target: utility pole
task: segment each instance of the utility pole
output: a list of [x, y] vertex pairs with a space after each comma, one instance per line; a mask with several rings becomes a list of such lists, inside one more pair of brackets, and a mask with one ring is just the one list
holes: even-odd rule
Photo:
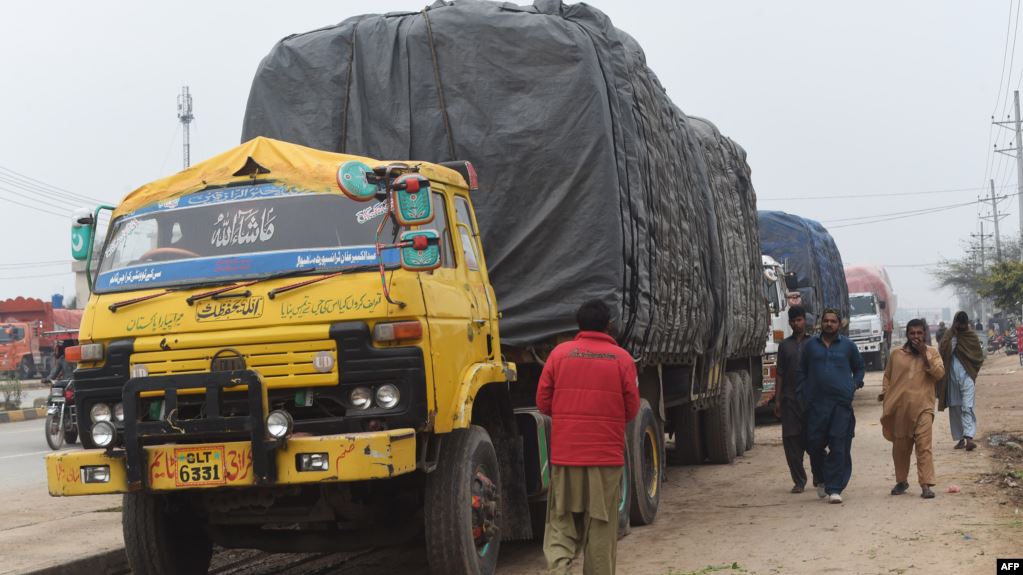
[[181, 93], [177, 99], [178, 118], [182, 125], [183, 129], [183, 162], [184, 168], [190, 167], [190, 124], [194, 118], [192, 107], [192, 100], [188, 86], [184, 86]]
[[986, 219], [992, 221], [994, 225], [994, 232], [995, 248], [996, 252], [995, 261], [1001, 264], [1002, 258], [1002, 254], [999, 227], [999, 220], [1007, 216], [1004, 214], [1000, 216], [998, 213], [997, 200], [995, 194], [994, 180], [990, 179], [990, 199], [992, 215], [988, 217], [986, 216], [981, 218], [982, 220]]
[[[986, 255], [985, 244], [985, 239], [991, 235], [984, 233], [983, 220], [980, 223], [980, 234], [969, 234], [975, 238], [979, 238], [980, 244], [979, 254], [980, 260], [979, 275], [982, 276], [985, 272]], [[978, 295], [979, 312], [980, 318], [981, 318], [986, 320], [985, 305], [984, 299]]]

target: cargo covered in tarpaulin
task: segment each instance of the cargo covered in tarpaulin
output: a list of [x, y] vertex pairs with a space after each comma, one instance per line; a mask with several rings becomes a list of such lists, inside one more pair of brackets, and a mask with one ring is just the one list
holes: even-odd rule
[[844, 269], [849, 293], [871, 293], [876, 295], [878, 300], [885, 305], [877, 312], [882, 317], [883, 331], [892, 332], [894, 325], [893, 319], [897, 310], [897, 298], [892, 288], [890, 280], [885, 268], [877, 266], [863, 265], [859, 266], [848, 266]]
[[761, 247], [765, 255], [769, 255], [783, 264], [787, 273], [794, 273], [804, 305], [817, 322], [823, 309], [832, 308], [841, 311], [843, 319], [847, 319], [849, 310], [848, 293], [841, 255], [831, 235], [819, 222], [781, 211], [759, 211], [759, 230]]
[[[734, 238], [734, 229], [756, 230], [755, 215], [731, 205], [717, 206], [704, 156], [705, 150], [689, 119], [670, 102], [637, 43], [592, 6], [543, 0], [531, 6], [469, 1], [439, 2], [421, 12], [353, 17], [333, 26], [286, 38], [278, 43], [257, 69], [245, 114], [242, 141], [262, 135], [316, 148], [375, 157], [434, 161], [469, 160], [478, 168], [481, 189], [473, 197], [489, 271], [502, 313], [502, 343], [527, 346], [576, 331], [574, 312], [585, 299], [598, 298], [613, 303], [622, 342], [646, 362], [682, 363], [710, 350], [717, 356], [725, 351], [757, 346], [744, 331], [752, 326], [761, 340], [768, 327], [757, 325], [763, 301], [745, 310], [760, 288], [760, 275], [727, 277], [728, 270], [759, 265], [759, 253], [745, 255], [753, 261], [726, 265], [721, 251], [733, 241], [749, 249], [749, 238]], [[754, 202], [743, 154], [736, 147], [721, 165], [732, 172], [726, 181], [744, 182], [743, 201]], [[729, 222], [718, 230], [720, 214], [726, 214]], [[737, 318], [758, 318], [734, 327]], [[731, 301], [745, 309], [727, 309]]]

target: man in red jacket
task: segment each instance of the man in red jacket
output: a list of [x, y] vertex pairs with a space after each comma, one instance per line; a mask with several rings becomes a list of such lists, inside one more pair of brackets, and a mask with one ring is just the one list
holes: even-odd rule
[[552, 473], [549, 492], [544, 550], [550, 574], [567, 574], [580, 548], [584, 555], [584, 575], [614, 574], [615, 566], [619, 498], [624, 465], [626, 423], [637, 415], [639, 407], [637, 372], [630, 354], [619, 346], [610, 335], [610, 310], [602, 301], [592, 300], [583, 304], [576, 314], [580, 331], [573, 341], [560, 344], [551, 353], [544, 367], [537, 390], [536, 404], [541, 412], [552, 417], [551, 457]]

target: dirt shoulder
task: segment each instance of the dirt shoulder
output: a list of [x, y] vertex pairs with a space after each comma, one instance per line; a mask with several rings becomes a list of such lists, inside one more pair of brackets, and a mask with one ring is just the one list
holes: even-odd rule
[[[636, 529], [618, 545], [618, 572], [630, 575], [675, 575], [703, 573], [846, 573], [869, 574], [936, 573], [993, 574], [996, 558], [1023, 556], [1023, 519], [1014, 498], [1023, 488], [1009, 486], [1002, 478], [1008, 461], [996, 458], [985, 437], [995, 432], [1023, 436], [1023, 371], [1016, 356], [990, 357], [978, 381], [979, 448], [972, 452], [952, 449], [947, 412], [936, 414], [934, 454], [938, 485], [935, 500], [921, 500], [913, 466], [910, 493], [896, 498], [888, 494], [895, 481], [889, 443], [882, 438], [879, 420], [882, 411], [876, 400], [881, 384], [880, 373], [868, 374], [865, 388], [856, 397], [857, 434], [853, 444], [853, 474], [842, 505], [826, 505], [811, 491], [796, 496], [787, 492], [791, 486], [781, 445], [780, 424], [758, 425], [756, 448], [730, 465], [670, 468], [656, 524]], [[544, 564], [540, 549], [515, 547], [502, 560], [500, 575], [523, 575], [543, 572]], [[962, 487], [959, 494], [944, 493], [951, 483]]]

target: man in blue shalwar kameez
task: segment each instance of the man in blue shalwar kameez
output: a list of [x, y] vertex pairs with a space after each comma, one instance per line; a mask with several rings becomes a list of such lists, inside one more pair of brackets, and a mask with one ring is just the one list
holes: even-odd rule
[[841, 315], [836, 309], [826, 309], [821, 316], [821, 333], [807, 341], [803, 349], [799, 368], [797, 393], [806, 411], [804, 416], [807, 447], [813, 467], [819, 470], [823, 482], [818, 487], [818, 496], [836, 504], [842, 502], [842, 492], [848, 484], [852, 472], [851, 445], [855, 427], [855, 420], [852, 403], [855, 390], [863, 386], [864, 363], [855, 343], [840, 335]]

